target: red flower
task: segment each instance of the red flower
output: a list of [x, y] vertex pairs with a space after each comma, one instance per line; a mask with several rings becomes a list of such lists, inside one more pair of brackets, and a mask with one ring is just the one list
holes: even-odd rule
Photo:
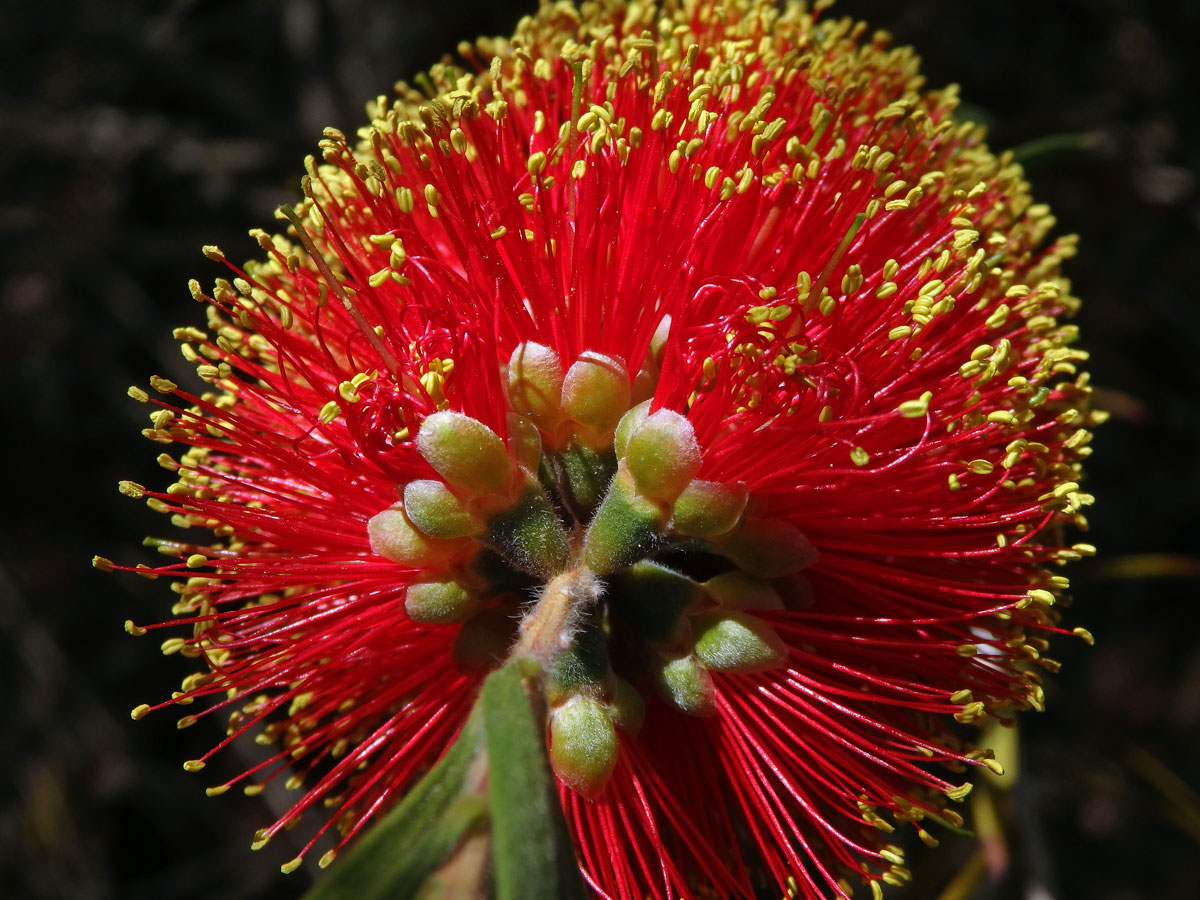
[[251, 732], [278, 751], [239, 779], [250, 790], [277, 776], [302, 789], [290, 810], [255, 838], [259, 846], [312, 807], [329, 806], [344, 843], [437, 760], [462, 726], [483, 675], [511, 652], [543, 663], [550, 754], [583, 874], [598, 896], [749, 897], [763, 884], [811, 897], [908, 877], [889, 832], [911, 826], [928, 843], [968, 788], [945, 774], [992, 761], [957, 728], [1040, 707], [1053, 602], [1068, 586], [1055, 567], [1092, 549], [1062, 544], [1060, 525], [1082, 526], [1079, 461], [1088, 451], [1088, 385], [1067, 319], [1077, 305], [1058, 269], [1073, 240], [1046, 241], [1055, 220], [1030, 200], [1019, 167], [988, 152], [978, 127], [954, 119], [954, 92], [920, 92], [916, 56], [848, 20], [821, 20], [759, 0], [710, 4], [545, 6], [514, 35], [462, 48], [470, 68], [434, 67], [429, 96], [404, 87], [395, 103], [379, 99], [355, 141], [329, 129], [286, 234], [254, 233], [266, 254], [206, 295], [210, 327], [176, 332], [209, 390], [198, 394], [158, 378], [149, 439], [188, 448], [160, 461], [180, 479], [163, 493], [124, 483], [195, 537], [157, 542], [193, 636], [169, 638], [162, 649], [204, 660], [169, 703], [203, 702], [180, 726], [224, 708], [230, 735], [188, 768]]

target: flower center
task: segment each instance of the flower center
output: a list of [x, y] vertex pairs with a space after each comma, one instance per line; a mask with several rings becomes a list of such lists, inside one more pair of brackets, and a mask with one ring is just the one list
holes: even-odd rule
[[510, 656], [536, 659], [547, 705], [551, 763], [562, 782], [590, 797], [602, 788], [616, 763], [620, 731], [636, 733], [644, 716], [644, 695], [653, 694], [682, 713], [701, 716], [714, 712], [716, 699], [711, 672], [750, 672], [781, 665], [787, 654], [783, 643], [759, 612], [784, 606], [772, 580], [792, 576], [815, 561], [816, 551], [804, 535], [787, 523], [755, 514], [744, 486], [698, 479], [704, 458], [692, 426], [684, 415], [635, 401], [634, 389], [653, 381], [653, 360], [633, 379], [620, 359], [587, 351], [565, 371], [553, 350], [528, 342], [517, 347], [508, 364], [507, 442], [485, 424], [460, 412], [440, 411], [423, 420], [415, 446], [440, 477], [405, 483], [400, 502], [375, 515], [367, 525], [375, 553], [420, 572], [407, 589], [405, 608], [412, 620], [431, 625], [461, 624], [454, 651], [460, 665], [490, 669]]

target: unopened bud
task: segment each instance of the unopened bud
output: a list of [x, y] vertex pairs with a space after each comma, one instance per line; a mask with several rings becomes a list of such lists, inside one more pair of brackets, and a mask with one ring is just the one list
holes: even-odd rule
[[412, 524], [425, 534], [437, 538], [450, 539], [478, 534], [482, 526], [456, 496], [440, 481], [422, 479], [410, 482], [405, 485], [403, 493], [405, 512]]
[[750, 576], [740, 571], [734, 571], [715, 576], [702, 585], [720, 606], [731, 609], [764, 610], [785, 608], [781, 596], [770, 583]]
[[631, 388], [628, 372], [623, 360], [586, 350], [567, 371], [562, 388], [562, 408], [572, 420], [602, 439], [612, 434], [622, 416], [630, 406]]
[[627, 681], [618, 677], [613, 694], [613, 699], [607, 708], [614, 725], [619, 729], [635, 736], [640, 730], [645, 718], [645, 702], [638, 690]]
[[613, 596], [621, 599], [613, 615], [619, 616], [622, 628], [637, 635], [639, 639], [664, 646], [682, 647], [685, 641], [689, 642], [686, 649], [690, 649], [691, 630], [688, 626], [688, 615], [709, 603], [707, 596], [700, 585], [685, 575], [658, 563], [642, 559], [625, 570], [613, 574], [609, 582]]
[[655, 363], [661, 365], [663, 358], [665, 348], [669, 335], [672, 323], [672, 315], [666, 314], [660, 321], [651, 339], [650, 348], [651, 357]]
[[409, 586], [405, 602], [405, 609], [410, 619], [421, 624], [450, 624], [462, 621], [478, 610], [482, 599], [475, 593], [468, 590], [455, 580], [420, 582]]
[[530, 472], [537, 472], [542, 454], [541, 436], [535, 424], [528, 418], [509, 412], [506, 419], [509, 446], [518, 464]]
[[404, 512], [400, 503], [372, 516], [368, 522], [367, 531], [373, 553], [392, 561], [416, 568], [434, 562], [445, 560], [458, 548], [457, 544], [429, 537], [414, 526]]
[[772, 627], [761, 619], [743, 612], [733, 611], [702, 614], [693, 618], [696, 655], [709, 669], [726, 672], [753, 672], [776, 667], [787, 658], [787, 647]]
[[616, 764], [619, 752], [619, 740], [608, 710], [599, 702], [589, 697], [580, 695], [552, 711], [550, 721], [550, 762], [558, 778], [570, 788], [588, 798], [596, 796], [607, 782]]
[[512, 462], [504, 443], [497, 434], [481, 422], [459, 412], [441, 411], [429, 415], [422, 423], [416, 439], [417, 450], [449, 484], [477, 495], [505, 493], [509, 487], [512, 471]]
[[719, 545], [718, 550], [747, 573], [763, 578], [778, 578], [800, 571], [813, 565], [818, 560], [818, 551], [808, 538], [794, 526], [784, 521], [771, 519], [748, 519], [731, 539]]
[[557, 354], [551, 348], [532, 342], [523, 342], [515, 348], [510, 359], [507, 372], [509, 402], [514, 411], [528, 418], [538, 425], [551, 431], [563, 419], [562, 400], [564, 377]]
[[650, 415], [650, 401], [646, 400], [630, 408], [621, 418], [614, 433], [613, 446], [618, 459], [624, 458], [629, 439], [634, 430]]
[[656, 500], [669, 503], [675, 500], [693, 479], [701, 464], [701, 454], [691, 423], [683, 416], [671, 410], [661, 409], [648, 416], [630, 435], [625, 450], [624, 462], [633, 476], [639, 493]]
[[673, 658], [662, 658], [657, 675], [657, 686], [661, 697], [683, 712], [698, 716], [712, 715], [716, 710], [715, 689], [708, 671], [694, 654]]
[[672, 526], [675, 532], [683, 536], [707, 539], [718, 538], [732, 531], [740, 522], [748, 501], [748, 492], [744, 486], [695, 479], [689, 483], [675, 501], [672, 512]]

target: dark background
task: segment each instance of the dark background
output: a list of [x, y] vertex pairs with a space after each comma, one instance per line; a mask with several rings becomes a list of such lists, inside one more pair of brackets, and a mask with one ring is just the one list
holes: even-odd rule
[[[294, 898], [308, 882], [307, 869], [283, 878], [276, 867], [296, 851], [286, 838], [254, 856], [247, 850], [252, 830], [272, 818], [261, 799], [203, 796], [212, 775], [188, 776], [179, 766], [218, 738], [210, 726], [177, 733], [168, 714], [132, 724], [126, 711], [169, 693], [187, 667], [122, 634], [123, 619], [160, 620], [171, 602], [165, 584], [93, 572], [91, 554], [152, 563], [137, 541], [169, 523], [115, 492], [120, 478], [163, 485], [154, 447], [138, 437], [147, 410], [124, 395], [152, 373], [190, 379], [169, 330], [204, 320], [185, 288], [189, 276], [208, 282], [221, 272], [197, 252], [202, 243], [219, 243], [237, 260], [258, 254], [245, 230], [271, 226], [274, 206], [297, 198], [301, 162], [328, 123], [350, 132], [364, 120], [363, 102], [478, 33], [506, 33], [530, 3], [447, 0], [423, 4], [369, 0], [67, 2], [43, 0], [6, 6], [0, 38], [0, 359], [3, 366], [0, 573], [0, 895], [22, 899]], [[1069, 618], [1095, 632], [1096, 649], [1066, 640], [1055, 649], [1067, 666], [1049, 689], [1050, 712], [1027, 717], [1021, 729], [1023, 764], [1015, 787], [1001, 798], [1013, 861], [1000, 879], [956, 895], [951, 881], [972, 848], [966, 840], [913, 859], [917, 898], [994, 897], [1192, 900], [1200, 894], [1200, 650], [1194, 611], [1200, 566], [1200, 408], [1200, 321], [1196, 293], [1200, 214], [1195, 49], [1200, 30], [1198, 3], [1121, 0], [973, 3], [956, 0], [844, 0], [835, 10], [867, 19], [920, 49], [931, 85], [959, 81], [976, 115], [987, 116], [996, 148], [1061, 134], [1083, 135], [1086, 148], [1040, 158], [1029, 172], [1038, 199], [1052, 204], [1063, 230], [1082, 234], [1082, 252], [1068, 268], [1086, 305], [1079, 316], [1101, 402], [1115, 417], [1097, 436], [1089, 486], [1099, 498], [1090, 538], [1103, 554], [1072, 571], [1078, 601]]]

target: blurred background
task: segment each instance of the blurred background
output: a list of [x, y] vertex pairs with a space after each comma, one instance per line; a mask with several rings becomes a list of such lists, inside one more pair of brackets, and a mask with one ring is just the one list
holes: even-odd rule
[[[218, 737], [204, 726], [178, 733], [169, 713], [132, 724], [127, 710], [168, 694], [189, 667], [123, 635], [122, 621], [163, 619], [171, 601], [165, 584], [93, 572], [90, 556], [153, 562], [138, 540], [170, 529], [167, 521], [116, 493], [119, 478], [164, 485], [154, 447], [139, 437], [146, 410], [124, 394], [153, 373], [191, 380], [169, 332], [203, 319], [185, 284], [222, 274], [198, 253], [201, 244], [218, 243], [236, 260], [258, 254], [246, 229], [272, 226], [275, 206], [297, 199], [301, 162], [329, 124], [350, 132], [364, 120], [363, 103], [479, 33], [506, 33], [535, 0], [392, 0], [143, 0], [139, 2], [42, 0], [11, 5], [0, 29], [0, 359], [4, 383], [0, 545], [0, 895], [21, 900], [188, 900], [299, 897], [311, 877], [307, 868], [283, 877], [277, 867], [296, 853], [286, 837], [252, 856], [250, 834], [272, 817], [261, 798], [206, 798], [201, 787], [217, 779], [186, 775], [180, 765]], [[1197, 43], [1200, 4], [1186, 0], [1021, 0], [988, 4], [945, 0], [842, 0], [834, 13], [864, 18], [920, 50], [931, 86], [958, 81], [973, 116], [987, 121], [997, 149], [1069, 134], [1029, 165], [1036, 198], [1053, 206], [1062, 231], [1082, 234], [1082, 250], [1068, 269], [1085, 304], [1080, 319], [1100, 402], [1114, 417], [1098, 434], [1087, 487], [1100, 499], [1090, 516], [1101, 555], [1071, 572], [1078, 599], [1068, 621], [1092, 629], [1097, 647], [1064, 640], [1054, 650], [1066, 667], [1049, 687], [1049, 712], [1023, 720], [1020, 773], [1008, 789], [986, 791], [996, 824], [980, 828], [1009, 861], [987, 875], [974, 843], [963, 838], [932, 854], [912, 851], [916, 885], [904, 898], [1191, 900], [1200, 895], [1200, 644], [1195, 613], [1200, 572], [1200, 311], [1196, 290], [1200, 224]], [[213, 767], [231, 775], [236, 758]]]

